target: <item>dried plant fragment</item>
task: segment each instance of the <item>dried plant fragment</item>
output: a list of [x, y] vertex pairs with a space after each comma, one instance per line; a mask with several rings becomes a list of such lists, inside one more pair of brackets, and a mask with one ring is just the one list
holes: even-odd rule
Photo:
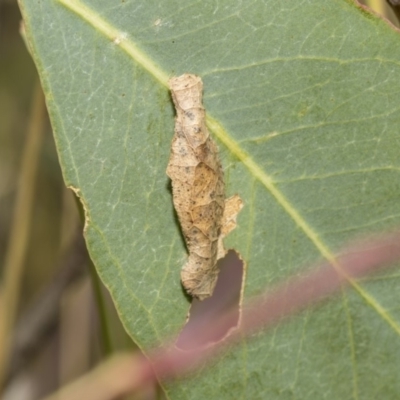
[[176, 110], [175, 128], [167, 174], [172, 179], [173, 200], [189, 253], [189, 257], [181, 272], [181, 279], [184, 286], [190, 294], [202, 300], [212, 295], [218, 276], [217, 261], [225, 255], [222, 240], [228, 233], [236, 227], [236, 217], [243, 204], [239, 196], [235, 195], [225, 200], [223, 172], [218, 156], [218, 148], [210, 136], [205, 123], [205, 111], [202, 104], [202, 93], [203, 85], [200, 77], [189, 74], [184, 75], [170, 79], [169, 84]]

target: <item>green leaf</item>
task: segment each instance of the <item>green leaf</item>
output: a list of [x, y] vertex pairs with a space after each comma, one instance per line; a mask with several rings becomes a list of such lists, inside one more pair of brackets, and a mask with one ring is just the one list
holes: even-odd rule
[[[400, 219], [399, 126], [400, 50], [398, 33], [385, 23], [345, 0], [286, 2], [276, 0], [183, 2], [173, 1], [89, 1], [85, 4], [74, 0], [21, 0], [27, 36], [45, 91], [65, 181], [79, 193], [87, 212], [86, 237], [90, 252], [101, 277], [111, 293], [127, 331], [144, 351], [174, 334], [184, 326], [189, 304], [179, 282], [179, 272], [187, 254], [175, 219], [166, 171], [174, 122], [174, 112], [166, 84], [168, 76], [189, 72], [203, 77], [209, 127], [219, 143], [229, 194], [239, 193], [245, 203], [235, 231], [227, 238], [227, 245], [240, 251], [247, 264], [245, 280], [245, 299], [321, 259], [332, 259], [334, 252], [350, 238], [397, 226]], [[308, 399], [397, 399], [400, 395], [398, 368], [400, 362], [398, 276], [394, 273], [361, 282], [361, 292], [346, 291], [317, 309], [304, 312], [271, 332], [261, 333], [228, 351], [222, 359], [193, 379], [165, 386], [170, 399]]]

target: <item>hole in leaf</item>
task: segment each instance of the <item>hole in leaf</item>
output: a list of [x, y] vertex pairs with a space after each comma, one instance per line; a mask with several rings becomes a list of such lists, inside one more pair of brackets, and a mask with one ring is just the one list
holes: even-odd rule
[[[218, 260], [218, 266], [220, 270], [217, 283], [212, 296], [202, 301], [197, 299], [193, 299], [190, 310], [190, 316], [185, 326], [180, 334], [176, 343], [177, 347], [183, 350], [189, 350], [206, 346], [221, 340], [234, 328], [238, 325], [240, 310], [241, 290], [244, 270], [243, 265], [244, 263], [237, 252], [233, 250], [229, 250], [224, 258]], [[227, 313], [232, 313], [230, 318], [226, 319]], [[209, 326], [217, 328], [209, 330]]]

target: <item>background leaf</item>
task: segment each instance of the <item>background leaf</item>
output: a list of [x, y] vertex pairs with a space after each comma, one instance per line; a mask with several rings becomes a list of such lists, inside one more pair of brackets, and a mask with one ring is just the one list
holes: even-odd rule
[[[174, 215], [169, 183], [165, 174], [173, 128], [173, 108], [166, 85], [167, 77], [190, 71], [203, 77], [208, 122], [219, 142], [226, 175], [228, 195], [238, 192], [245, 202], [238, 227], [229, 237], [226, 244], [239, 250], [247, 263], [245, 298], [300, 270], [301, 266], [324, 258], [331, 259], [335, 250], [351, 237], [398, 226], [400, 208], [398, 110], [399, 78], [399, 35], [382, 21], [344, 0], [319, 1], [309, 0], [298, 3], [272, 1], [213, 1], [203, 2], [151, 1], [93, 2], [21, 0], [30, 48], [42, 79], [66, 184], [78, 190], [87, 212], [86, 241], [99, 273], [112, 294], [126, 329], [143, 350], [182, 329], [189, 304], [179, 283], [179, 272], [187, 254]], [[363, 293], [346, 292], [319, 309], [304, 313], [267, 334], [261, 334], [226, 353], [225, 357], [197, 378], [166, 387], [171, 398], [249, 398], [253, 399], [318, 398], [399, 398], [400, 388], [397, 371], [400, 360], [399, 338], [398, 275], [394, 274], [363, 282]], [[384, 319], [379, 307], [387, 309], [391, 325]]]

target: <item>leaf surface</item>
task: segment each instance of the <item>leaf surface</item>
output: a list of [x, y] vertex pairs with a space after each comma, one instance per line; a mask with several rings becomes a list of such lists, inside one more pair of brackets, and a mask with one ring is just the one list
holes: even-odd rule
[[[239, 250], [247, 264], [244, 297], [249, 297], [299, 271], [309, 263], [332, 258], [335, 251], [350, 238], [398, 226], [400, 219], [399, 126], [400, 56], [399, 35], [384, 22], [344, 0], [289, 2], [271, 1], [125, 1], [21, 0], [27, 36], [44, 88], [65, 181], [79, 193], [87, 213], [86, 240], [98, 272], [111, 293], [127, 331], [144, 351], [182, 329], [190, 305], [180, 285], [179, 273], [187, 255], [173, 209], [169, 182], [165, 173], [174, 125], [174, 112], [167, 86], [167, 77], [187, 72], [201, 75], [205, 88], [204, 99], [210, 130], [219, 143], [227, 187], [227, 195], [238, 193], [246, 204], [238, 218], [238, 228], [229, 235], [225, 245]], [[194, 378], [165, 386], [170, 399], [303, 399], [308, 398], [341, 399], [394, 399], [400, 397], [400, 382], [397, 378], [400, 358], [398, 291], [399, 274], [392, 272], [382, 277], [361, 282], [361, 292], [346, 291], [317, 309], [304, 312], [271, 332], [262, 333], [231, 350], [218, 362]]]

